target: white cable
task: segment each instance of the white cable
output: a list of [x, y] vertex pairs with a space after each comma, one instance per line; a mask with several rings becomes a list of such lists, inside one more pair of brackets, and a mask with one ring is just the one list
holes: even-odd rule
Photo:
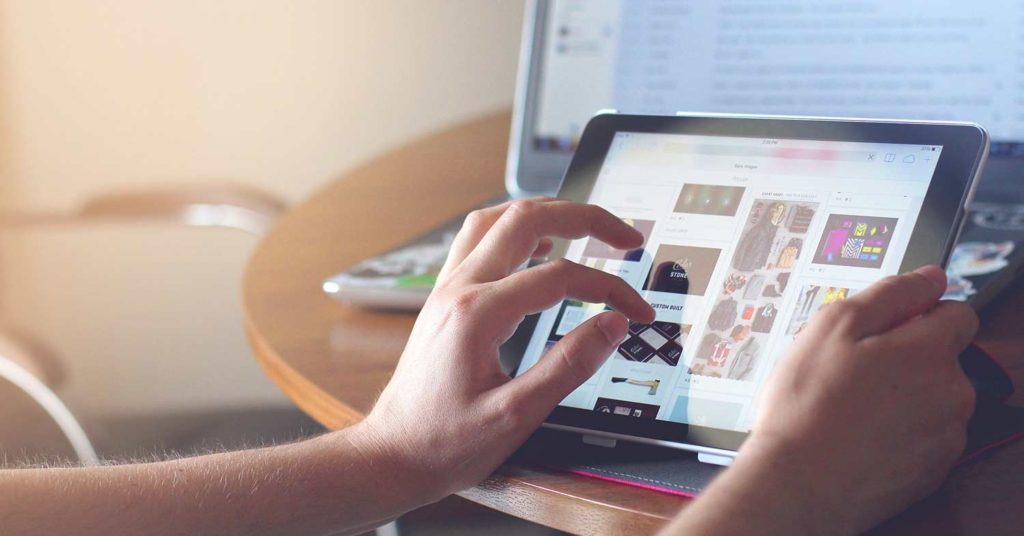
[[99, 459], [85, 432], [69, 410], [52, 390], [21, 366], [4, 356], [0, 356], [0, 378], [6, 379], [21, 389], [39, 404], [52, 418], [68, 439], [82, 464], [88, 466], [99, 465]]

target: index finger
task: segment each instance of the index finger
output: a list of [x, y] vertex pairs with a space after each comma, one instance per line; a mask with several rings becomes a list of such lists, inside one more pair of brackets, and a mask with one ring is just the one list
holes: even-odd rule
[[601, 207], [561, 200], [541, 203], [527, 200], [516, 202], [507, 208], [464, 262], [464, 268], [472, 279], [479, 282], [494, 281], [505, 277], [529, 257], [544, 237], [555, 237], [573, 239], [592, 236], [617, 249], [637, 248], [643, 245], [644, 236], [621, 219]]
[[891, 330], [928, 311], [936, 305], [946, 289], [946, 276], [944, 271], [937, 266], [929, 265], [903, 275], [887, 277], [840, 303], [847, 308], [852, 308], [857, 313], [852, 315], [849, 327], [859, 339]]
[[620, 277], [564, 259], [560, 259], [521, 271], [493, 284], [493, 302], [495, 309], [485, 314], [495, 318], [507, 316], [502, 323], [518, 323], [525, 316], [539, 312], [554, 306], [567, 298], [576, 299], [592, 303], [606, 304], [633, 320], [644, 323], [655, 321], [655, 312], [649, 303], [631, 286]]
[[445, 262], [438, 275], [438, 280], [442, 280], [463, 261], [476, 246], [491, 227], [514, 201], [507, 201], [496, 206], [477, 209], [469, 213], [466, 217], [461, 228], [454, 238]]

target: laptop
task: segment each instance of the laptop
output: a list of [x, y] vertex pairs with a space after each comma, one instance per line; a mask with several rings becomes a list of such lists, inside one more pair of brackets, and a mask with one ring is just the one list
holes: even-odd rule
[[[1010, 44], [1024, 37], [1024, 5], [1012, 0], [985, 0], [975, 3], [867, 0], [819, 3], [765, 0], [740, 4], [662, 0], [529, 0], [525, 14], [505, 186], [510, 197], [555, 194], [586, 122], [600, 109], [639, 114], [670, 114], [681, 112], [856, 117], [979, 122], [992, 133], [992, 152], [959, 247], [951, 260], [950, 296], [984, 305], [1014, 278], [1024, 259], [1024, 191], [1019, 182], [1024, 170], [1024, 60]], [[425, 300], [460, 220], [424, 237], [432, 246], [415, 241], [324, 281], [324, 290], [338, 299], [367, 305], [415, 309]], [[417, 255], [407, 255], [409, 248], [419, 248]]]

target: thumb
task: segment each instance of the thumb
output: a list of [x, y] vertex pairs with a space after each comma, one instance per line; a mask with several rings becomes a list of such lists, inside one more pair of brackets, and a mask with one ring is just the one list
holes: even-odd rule
[[935, 307], [946, 289], [946, 274], [939, 266], [926, 266], [909, 273], [885, 278], [847, 299], [847, 306], [858, 306], [854, 310], [856, 314], [851, 315], [851, 327], [858, 337], [866, 337], [891, 330]]
[[502, 387], [509, 390], [504, 396], [512, 396], [521, 401], [523, 412], [536, 419], [538, 423], [546, 417], [556, 405], [594, 374], [624, 339], [628, 331], [628, 320], [619, 312], [607, 311], [592, 318], [575, 328], [545, 353], [537, 363], [525, 373]]

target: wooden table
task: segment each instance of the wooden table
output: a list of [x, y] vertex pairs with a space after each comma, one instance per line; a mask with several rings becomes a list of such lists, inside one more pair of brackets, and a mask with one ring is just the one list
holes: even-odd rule
[[[282, 217], [259, 245], [247, 267], [243, 285], [244, 312], [247, 332], [256, 357], [269, 376], [299, 407], [327, 427], [336, 430], [356, 421], [368, 411], [393, 370], [413, 323], [414, 315], [368, 311], [344, 306], [325, 297], [319, 286], [325, 277], [370, 256], [377, 255], [502, 193], [509, 122], [508, 113], [499, 113], [432, 135], [393, 151], [336, 180]], [[654, 532], [688, 503], [684, 498], [541, 468], [506, 465], [482, 484], [459, 494], [467, 499], [534, 522], [578, 534], [646, 534]], [[884, 526], [883, 532], [944, 533], [1012, 533], [1024, 528], [1024, 443], [1003, 449], [985, 461], [958, 469], [938, 494]]]

